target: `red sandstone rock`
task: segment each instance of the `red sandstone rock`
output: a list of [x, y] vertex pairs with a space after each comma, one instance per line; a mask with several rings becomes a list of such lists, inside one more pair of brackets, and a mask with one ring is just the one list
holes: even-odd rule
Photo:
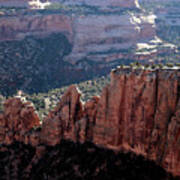
[[35, 132], [35, 131], [31, 133], [30, 132], [29, 138], [29, 142], [32, 146], [37, 147], [39, 144], [40, 143], [39, 132]]
[[180, 101], [179, 99], [176, 109], [176, 111], [170, 121], [169, 124], [167, 132], [167, 140], [165, 145], [165, 149], [162, 160], [162, 166], [166, 169], [171, 172], [175, 175], [180, 175]]
[[27, 104], [23, 104], [19, 99], [10, 99], [5, 104], [5, 110], [4, 114], [0, 115], [0, 139], [7, 144], [11, 144], [15, 140], [22, 141], [27, 144], [30, 144], [36, 147], [41, 143], [48, 145], [56, 145], [60, 143], [61, 139], [67, 139], [76, 142], [81, 142], [90, 141], [97, 145], [116, 150], [131, 151], [137, 154], [141, 154], [148, 159], [153, 160], [167, 170], [175, 175], [180, 176], [180, 99], [179, 94], [180, 80], [180, 72], [177, 70], [151, 70], [117, 69], [111, 73], [111, 83], [105, 87], [100, 97], [94, 97], [83, 106], [80, 100], [80, 94], [75, 86], [70, 86], [55, 109], [49, 113], [48, 117], [43, 122], [42, 129], [38, 132], [34, 131], [30, 132], [34, 125], [38, 125], [38, 119], [34, 113], [33, 108]]
[[[147, 158], [155, 161], [160, 165], [175, 175], [180, 175], [179, 169], [180, 165], [179, 160], [180, 149], [179, 144], [180, 144], [179, 109], [179, 104], [177, 105], [179, 98], [178, 93], [180, 71], [172, 70], [155, 71], [147, 70], [138, 70], [122, 69], [111, 72], [111, 83], [106, 87], [104, 89], [100, 98], [96, 97], [89, 101], [85, 104], [82, 113], [81, 104], [79, 100], [79, 95], [74, 86], [69, 88], [63, 97], [59, 105], [54, 112], [51, 112], [48, 118], [48, 121], [45, 121], [42, 133], [49, 145], [54, 145], [60, 142], [61, 138], [68, 139], [81, 142], [90, 141], [98, 145], [117, 150], [132, 151], [138, 154], [141, 154]], [[59, 127], [59, 134], [53, 130]], [[75, 108], [78, 117], [76, 119]], [[66, 104], [74, 104], [70, 106]], [[69, 125], [70, 129], [66, 129]]]
[[30, 130], [31, 129], [35, 126], [38, 126], [39, 124], [39, 119], [37, 115], [34, 111], [35, 111], [33, 107], [28, 102], [26, 103], [22, 103], [20, 99], [16, 98], [11, 98], [5, 102], [4, 109], [4, 116], [6, 120], [6, 126], [11, 130], [16, 131], [24, 129], [26, 131]]
[[82, 105], [80, 101], [80, 93], [79, 93], [74, 85], [73, 85], [68, 88], [68, 89], [64, 95], [61, 99], [60, 103], [58, 105], [53, 111], [49, 113], [48, 117], [43, 121], [42, 130], [41, 136], [42, 142], [46, 143], [49, 145], [55, 145], [59, 143], [62, 138], [69, 139], [70, 139], [76, 142], [78, 137], [75, 135], [77, 135], [78, 127], [75, 126], [76, 121], [79, 120], [82, 113]]
[[96, 117], [97, 111], [97, 105], [99, 101], [99, 97], [93, 97], [92, 99], [87, 102], [86, 103], [84, 107], [84, 112], [83, 116], [80, 121], [79, 123], [80, 125], [79, 136], [79, 140], [80, 142], [91, 141], [93, 140], [93, 134]]
[[25, 134], [34, 127], [40, 125], [39, 117], [38, 116], [34, 111], [35, 111], [33, 107], [28, 102], [24, 103], [22, 103], [20, 99], [16, 98], [11, 98], [6, 101], [4, 105], [4, 113], [0, 115], [0, 130], [1, 128], [0, 134], [1, 140], [0, 142], [3, 142], [7, 144], [10, 144], [15, 140], [24, 142], [25, 138]]
[[163, 70], [165, 71], [148, 71], [136, 70], [133, 72], [129, 72], [129, 70], [118, 70], [110, 75], [112, 79], [111, 84], [104, 89], [99, 101], [94, 129], [94, 143], [100, 145], [118, 150], [122, 149], [132, 151], [138, 154], [141, 154], [150, 159], [154, 160], [163, 167], [174, 174], [179, 175], [179, 153], [180, 155], [179, 144], [180, 132], [178, 123], [179, 121], [179, 117], [177, 109], [179, 110], [179, 106], [177, 104], [179, 98], [178, 94], [179, 78], [180, 73], [177, 71]]
[[156, 94], [157, 92], [155, 111], [154, 118], [153, 127], [149, 149], [149, 156], [150, 156], [157, 161], [161, 162], [163, 157], [164, 150], [167, 142], [167, 133], [169, 124], [171, 119], [175, 112], [177, 103], [178, 101], [178, 73], [177, 71], [173, 71], [169, 72], [164, 71], [159, 73], [158, 72], [157, 90]]

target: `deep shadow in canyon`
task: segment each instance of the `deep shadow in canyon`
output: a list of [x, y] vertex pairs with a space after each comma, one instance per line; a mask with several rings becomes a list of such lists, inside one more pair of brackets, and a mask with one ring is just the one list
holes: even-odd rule
[[113, 65], [108, 65], [107, 67], [101, 63], [96, 63], [88, 59], [82, 59], [75, 64], [74, 65], [65, 61], [64, 62], [64, 57], [70, 53], [72, 49], [72, 45], [69, 41], [66, 36], [61, 33], [54, 33], [44, 37], [33, 36], [29, 36], [22, 40], [6, 41], [0, 43], [0, 65], [1, 63], [0, 72], [0, 94], [7, 96], [15, 94], [18, 90], [22, 90], [30, 94], [35, 93], [42, 92], [46, 92], [51, 89], [58, 88], [62, 86], [69, 85], [73, 83], [77, 83], [82, 81], [91, 79], [98, 76], [105, 75], [109, 73]]
[[15, 143], [9, 146], [5, 146], [1, 145], [0, 159], [0, 169], [1, 179], [30, 179], [34, 180], [36, 179], [43, 180], [47, 179], [72, 180], [70, 179], [77, 180], [128, 180], [132, 179], [143, 180], [152, 180], [156, 179], [161, 180], [174, 180], [179, 178], [174, 178], [163, 169], [155, 164], [154, 162], [145, 160], [142, 156], [138, 156], [132, 153], [116, 153], [112, 151], [97, 147], [91, 143], [88, 142], [84, 144], [73, 143], [69, 141], [65, 141], [63, 140], [60, 144], [54, 147], [46, 146], [39, 146], [38, 149], [44, 149], [41, 154], [39, 160], [35, 157], [36, 149], [28, 145], [25, 145], [21, 143]]

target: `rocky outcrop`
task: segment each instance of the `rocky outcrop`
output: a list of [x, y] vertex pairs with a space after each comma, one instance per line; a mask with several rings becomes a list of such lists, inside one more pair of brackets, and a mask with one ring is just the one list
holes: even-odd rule
[[[60, 136], [66, 139], [70, 139], [76, 142], [79, 141], [81, 142], [90, 141], [95, 144], [116, 150], [131, 151], [144, 155], [147, 158], [153, 160], [175, 175], [179, 175], [180, 165], [178, 161], [179, 155], [179, 131], [180, 131], [178, 123], [179, 99], [179, 81], [180, 75], [179, 71], [169, 70], [156, 71], [146, 70], [133, 70], [132, 72], [128, 69], [124, 70], [117, 70], [111, 74], [111, 83], [109, 86], [105, 87], [100, 98], [94, 98], [86, 103], [82, 112], [80, 101], [75, 98], [74, 99], [77, 105], [77, 115], [81, 114], [78, 121], [75, 115], [71, 116], [72, 107], [68, 106], [66, 102], [64, 103], [64, 107], [55, 112], [51, 112], [50, 115], [54, 114], [54, 116], [58, 117], [60, 124], [60, 119], [67, 119], [70, 124], [71, 133], [67, 129], [60, 126], [62, 133], [64, 130], [64, 135]], [[55, 118], [50, 118], [44, 121], [44, 125], [46, 128], [46, 121], [52, 122]], [[71, 91], [71, 94], [78, 92], [72, 87], [67, 92]], [[48, 138], [48, 136], [42, 132], [41, 136]], [[73, 138], [70, 136], [66, 136], [67, 132], [69, 134], [73, 133]], [[65, 95], [62, 101], [63, 103], [65, 97], [69, 99], [67, 95]], [[73, 120], [69, 117], [74, 117]], [[66, 113], [67, 118], [64, 117]]]
[[[142, 155], [146, 158], [154, 161], [169, 172], [176, 176], [180, 176], [180, 165], [179, 161], [180, 147], [180, 128], [179, 123], [180, 119], [180, 99], [179, 95], [180, 81], [180, 71], [171, 69], [157, 70], [147, 70], [126, 68], [124, 69], [120, 68], [112, 71], [111, 76], [111, 83], [104, 88], [100, 97], [94, 97], [83, 105], [80, 99], [80, 94], [74, 85], [69, 87], [56, 108], [49, 113], [48, 117], [43, 120], [41, 131], [32, 131], [30, 138], [28, 131], [34, 127], [34, 125], [39, 125], [39, 121], [32, 107], [29, 107], [27, 103], [23, 104], [19, 99], [11, 99], [6, 102], [4, 113], [1, 117], [1, 143], [10, 144], [15, 140], [36, 145], [41, 144], [52, 146], [58, 145], [63, 139], [83, 143], [89, 141], [99, 146], [121, 152], [133, 152]], [[22, 138], [21, 132], [27, 135], [28, 140]], [[36, 139], [37, 143], [32, 143]]]
[[17, 98], [11, 98], [6, 101], [4, 105], [4, 113], [0, 115], [0, 140], [2, 144], [11, 144], [16, 141], [22, 142], [26, 144], [36, 145], [39, 144], [39, 136], [38, 131], [32, 129], [39, 126], [40, 125], [40, 121], [38, 116], [30, 102], [21, 102], [21, 100]]
[[75, 87], [76, 86], [70, 86], [69, 88], [62, 98], [60, 102], [53, 112], [50, 112], [47, 118], [43, 121], [41, 137], [42, 142], [51, 145], [55, 145], [59, 143], [62, 138], [66, 139], [70, 139], [76, 142], [79, 138], [75, 135], [78, 135], [76, 124], [81, 118], [82, 116], [82, 105], [80, 101], [80, 95]]
[[[179, 95], [179, 79], [180, 75], [178, 71], [171, 71], [167, 70], [161, 71], [135, 71], [130, 73], [125, 71], [112, 73], [112, 81], [110, 86], [106, 88], [101, 97], [102, 102], [100, 104], [99, 115], [96, 119], [96, 124], [97, 130], [101, 136], [97, 137], [95, 136], [94, 141], [98, 144], [103, 144], [106, 146], [111, 146], [117, 149], [129, 149], [142, 154], [146, 157], [154, 160], [159, 164], [167, 164], [164, 167], [171, 171], [175, 174], [179, 174], [180, 165], [177, 160], [169, 158], [167, 162], [167, 157], [170, 154], [166, 152], [169, 143], [168, 141], [175, 143], [176, 149], [179, 149], [177, 145], [179, 141], [178, 128], [174, 123], [178, 107]], [[175, 139], [171, 140], [172, 136], [167, 133], [171, 132], [178, 133], [173, 135]], [[175, 128], [174, 126], [176, 126], [176, 131], [173, 131], [172, 127]], [[175, 151], [177, 154], [174, 156], [179, 156], [179, 152]], [[106, 123], [104, 123], [104, 119], [107, 119]], [[109, 134], [105, 132], [107, 128]]]

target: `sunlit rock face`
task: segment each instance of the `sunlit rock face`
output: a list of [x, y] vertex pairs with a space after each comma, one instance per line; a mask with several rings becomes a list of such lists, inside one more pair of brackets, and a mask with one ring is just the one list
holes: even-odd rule
[[[179, 152], [174, 154], [174, 158], [168, 148], [170, 145], [177, 146], [175, 151], [179, 149], [177, 143], [179, 143], [179, 132], [176, 123], [178, 123], [177, 116], [179, 96], [179, 79], [180, 75], [179, 72], [169, 71], [153, 71], [155, 72], [141, 71], [129, 72], [125, 70], [113, 73], [112, 74], [112, 82], [103, 92], [99, 102], [99, 110], [97, 110], [95, 131], [98, 136], [94, 136], [94, 140], [97, 144], [103, 142], [106, 146], [108, 143], [110, 147], [119, 148], [129, 148], [138, 153], [142, 154], [146, 157], [152, 159], [166, 167], [176, 174], [179, 174], [179, 164], [173, 159], [178, 159], [179, 155]], [[176, 134], [174, 138], [168, 133], [173, 131]], [[174, 167], [174, 169], [170, 168]]]
[[104, 88], [100, 97], [94, 97], [84, 104], [80, 100], [80, 94], [74, 85], [69, 87], [57, 106], [48, 115], [43, 121], [41, 128], [34, 129], [35, 126], [39, 126], [39, 119], [31, 106], [27, 103], [23, 103], [18, 99], [9, 99], [5, 104], [4, 113], [0, 115], [0, 144], [10, 145], [17, 141], [34, 146], [55, 146], [59, 144], [64, 140], [69, 140], [75, 143], [83, 143], [90, 142], [94, 144], [114, 151], [129, 152], [133, 152], [155, 162], [166, 170], [176, 176], [180, 176], [180, 163], [179, 159], [180, 151], [180, 128], [179, 124], [180, 118], [179, 112], [180, 102], [179, 96], [180, 84], [180, 71], [172, 69], [157, 70], [120, 68], [112, 71], [111, 76], [111, 83]]
[[136, 49], [136, 44], [139, 42], [147, 42], [155, 37], [155, 30], [153, 26], [153, 22], [147, 22], [149, 21], [140, 17], [140, 16], [136, 17], [136, 14], [132, 13], [126, 13], [124, 14], [100, 15], [93, 15], [83, 16], [75, 20], [74, 24], [75, 30], [74, 45], [71, 53], [66, 59], [69, 61], [77, 61], [86, 57], [87, 58], [94, 61], [100, 61], [105, 62], [112, 61], [119, 58], [120, 59], [127, 54], [129, 54], [129, 58], [134, 52], [134, 49]]
[[[124, 58], [127, 59], [127, 53], [130, 59], [135, 52], [137, 43], [140, 42], [147, 42], [155, 37], [154, 21], [156, 16], [150, 15], [144, 15], [138, 2], [134, 0], [122, 1], [113, 0], [111, 1], [88, 1], [59, 1], [64, 9], [68, 9], [69, 5], [79, 6], [82, 8], [88, 7], [94, 9], [93, 13], [81, 14], [83, 15], [75, 14], [66, 15], [60, 14], [49, 15], [43, 14], [45, 15], [21, 16], [14, 16], [10, 18], [2, 17], [0, 25], [1, 29], [1, 36], [0, 40], [5, 40], [22, 38], [28, 35], [32, 35], [36, 34], [41, 35], [56, 32], [60, 32], [66, 34], [73, 46], [72, 52], [65, 60], [73, 64], [85, 58], [96, 62], [97, 61], [106, 62]], [[49, 3], [57, 3], [55, 0]]]
[[43, 124], [41, 136], [42, 143], [43, 142], [50, 145], [55, 145], [60, 143], [61, 139], [70, 139], [74, 141], [78, 141], [78, 137], [76, 136], [77, 132], [77, 128], [75, 123], [82, 117], [82, 104], [80, 101], [80, 94], [77, 90], [75, 86], [70, 86], [68, 90], [64, 95], [61, 100], [61, 101], [53, 112], [49, 113], [48, 117], [45, 120]]
[[[55, 140], [56, 132], [62, 133], [61, 136], [57, 137], [58, 142], [61, 137], [77, 142], [83, 142], [90, 141], [97, 145], [98, 145], [118, 151], [132, 151], [154, 161], [175, 175], [180, 175], [179, 150], [179, 143], [180, 137], [179, 133], [180, 129], [178, 124], [179, 120], [179, 86], [180, 72], [177, 70], [142, 70], [120, 69], [112, 72], [111, 75], [111, 83], [103, 89], [100, 98], [96, 97], [86, 103], [82, 112], [82, 107], [77, 90], [71, 87], [70, 87], [55, 111], [50, 112], [49, 117], [44, 122], [45, 131], [41, 133], [42, 141], [46, 142], [50, 138], [54, 139], [49, 145]], [[52, 126], [55, 122], [60, 123], [56, 128]], [[76, 109], [76, 116], [74, 113]], [[53, 134], [53, 129], [55, 130]]]
[[[37, 23], [38, 27], [34, 28], [33, 31], [42, 31], [42, 33], [45, 31], [50, 33], [53, 31], [57, 31], [62, 32], [64, 29], [59, 24], [70, 23], [73, 31], [73, 50], [66, 60], [73, 63], [86, 57], [91, 60], [100, 61], [111, 61], [123, 58], [128, 59], [125, 54], [128, 53], [130, 58], [138, 59], [138, 57], [133, 57], [132, 54], [144, 55], [157, 54], [160, 46], [161, 52], [163, 47], [167, 47], [166, 51], [169, 47], [170, 50], [178, 48], [173, 44], [177, 45], [179, 34], [178, 28], [179, 24], [178, 18], [173, 17], [178, 15], [178, 4], [177, 0], [170, 1], [166, 0], [161, 1], [155, 0], [150, 2], [145, 0], [130, 0], [126, 1], [120, 0], [102, 1], [88, 0], [82, 1], [84, 0], [72, 1], [74, 0], [60, 1], [53, 0], [51, 1], [27, 1], [19, 0], [19, 4], [28, 3], [29, 8], [44, 9], [48, 6], [53, 5], [60, 4], [62, 8], [67, 10], [69, 6], [78, 6], [82, 8], [86, 7], [97, 9], [93, 13], [80, 16], [73, 13], [73, 25], [69, 21], [69, 17], [66, 17], [66, 22], [64, 22], [62, 18], [57, 18], [54, 20], [48, 19], [55, 25], [49, 26], [44, 25], [47, 21], [43, 19]], [[15, 18], [15, 23], [10, 22], [13, 25], [4, 24], [2, 28], [8, 35], [8, 32], [13, 31], [13, 36], [16, 37], [19, 30], [13, 27], [18, 25], [20, 21], [24, 22], [22, 16], [19, 20]], [[38, 18], [33, 16], [34, 17], [24, 19], [28, 23], [29, 32], [26, 34], [32, 34], [30, 23], [35, 24]], [[11, 7], [12, 1], [5, 1], [1, 0], [0, 5], [4, 7], [4, 2]], [[152, 3], [156, 3], [157, 5], [154, 10], [150, 10]], [[19, 31], [22, 32], [26, 31], [26, 27], [23, 26]], [[173, 37], [169, 31], [170, 27], [172, 32], [174, 33], [177, 38]], [[14, 7], [18, 6], [18, 0], [14, 1]], [[7, 38], [3, 33], [1, 37]], [[169, 3], [171, 8], [167, 8]], [[21, 32], [19, 36], [23, 36]], [[24, 7], [28, 7], [25, 4]]]
[[[46, 91], [79, 81], [90, 79], [98, 75], [103, 75], [109, 72], [111, 68], [123, 62], [127, 64], [136, 59], [141, 59], [141, 55], [136, 56], [135, 52], [137, 47], [138, 42], [147, 42], [155, 37], [154, 21], [145, 16], [141, 16], [142, 11], [137, 1], [114, 1], [60, 1], [61, 8], [57, 10], [49, 9], [44, 9], [38, 8], [34, 11], [29, 7], [23, 8], [19, 8], [14, 4], [16, 8], [9, 10], [5, 8], [0, 9], [0, 63], [4, 65], [0, 67], [0, 79], [1, 93], [7, 95], [15, 93], [15, 91], [20, 89], [29, 93]], [[1, 7], [5, 1], [0, 1]], [[58, 1], [51, 1], [52, 4]], [[69, 7], [73, 5], [74, 9]], [[45, 3], [45, 0], [40, 3]]]
[[70, 17], [62, 15], [49, 15], [45, 16], [14, 16], [10, 18], [5, 17], [1, 17], [0, 20], [0, 32], [1, 36], [0, 40], [2, 41], [13, 40], [21, 40], [25, 38], [27, 36], [33, 35], [42, 37], [49, 34], [58, 32], [60, 33], [64, 33], [69, 40], [73, 39], [72, 38], [72, 21]]
[[11, 98], [6, 101], [4, 105], [4, 113], [0, 115], [0, 138], [1, 144], [11, 144], [16, 141], [22, 142], [26, 144], [30, 144], [33, 146], [39, 144], [39, 134], [35, 131], [33, 132], [33, 128], [38, 126], [40, 125], [40, 121], [38, 116], [34, 108], [30, 102], [23, 102], [18, 98]]
[[[168, 8], [164, 8], [164, 4], [171, 1], [153, 2], [163, 4], [163, 6], [155, 6], [154, 10], [149, 9], [152, 5], [149, 1], [127, 0], [129, 1], [117, 0], [104, 1], [96, 0], [76, 1], [70, 0], [66, 1], [20, 1], [16, 0], [14, 3], [15, 8], [0, 9], [0, 63], [3, 64], [0, 68], [0, 84], [2, 93], [8, 95], [14, 93], [16, 90], [21, 89], [29, 93], [46, 91], [53, 88], [57, 88], [65, 85], [84, 80], [91, 79], [96, 76], [107, 74], [111, 68], [123, 63], [128, 64], [133, 61], [154, 62], [165, 62], [171, 60], [174, 62], [178, 59], [179, 37], [179, 31], [178, 6], [176, 7], [177, 1], [174, 1], [173, 7]], [[11, 3], [7, 6], [12, 6], [14, 1], [4, 1], [0, 0], [0, 7], [7, 3]], [[32, 3], [43, 3], [44, 9], [41, 7], [31, 7]], [[18, 9], [17, 2], [22, 5], [24, 2], [29, 3], [28, 6], [24, 5], [24, 10], [22, 7]], [[48, 9], [44, 4], [50, 3]], [[58, 35], [59, 38], [54, 38], [54, 34]]]
[[179, 4], [179, 0], [161, 0], [163, 1], [158, 0], [154, 0], [150, 1], [146, 0], [139, 0], [139, 3], [143, 9], [144, 8], [147, 12], [149, 11], [153, 12], [156, 16], [156, 22], [155, 20], [156, 26], [156, 32], [159, 37], [166, 42], [168, 42], [174, 44], [179, 47], [180, 28], [180, 17], [179, 19], [180, 13], [179, 15], [180, 9]]
[[[70, 0], [66, 1], [19, 1], [19, 4], [28, 3], [29, 9], [31, 9], [31, 5], [37, 9], [43, 9], [38, 3], [43, 4], [44, 9], [48, 6], [52, 5], [56, 6], [57, 3], [61, 5], [62, 9], [68, 10], [69, 6], [75, 6], [77, 7], [94, 9], [93, 13], [87, 13], [80, 15], [75, 13], [59, 17], [60, 11], [51, 17], [46, 17], [46, 13], [43, 14], [44, 18], [43, 19], [39, 13], [38, 17], [34, 16], [24, 18], [22, 17], [13, 17], [7, 20], [6, 18], [1, 20], [2, 33], [1, 40], [7, 40], [9, 35], [11, 38], [24, 37], [23, 34], [29, 35], [37, 33], [39, 35], [45, 33], [60, 32], [69, 33], [72, 35], [70, 39], [73, 43], [73, 49], [71, 54], [65, 59], [69, 62], [74, 63], [82, 59], [87, 58], [94, 61], [112, 61], [123, 58], [128, 59], [142, 59], [137, 56], [132, 55], [146, 55], [157, 54], [160, 45], [161, 48], [165, 46], [171, 49], [177, 48], [172, 44], [165, 43], [163, 36], [169, 32], [161, 34], [161, 30], [166, 31], [164, 27], [167, 21], [173, 21], [174, 25], [177, 25], [178, 21], [174, 19], [174, 15], [171, 20], [167, 20], [165, 17], [167, 13], [162, 9], [157, 9], [157, 11], [150, 11], [142, 6], [146, 3], [146, 7], [151, 7], [151, 3], [144, 0], [137, 0], [119, 1], [115, 0], [107, 1], [92, 1], [88, 0], [84, 1], [81, 0], [75, 1]], [[4, 7], [4, 3], [13, 3], [10, 1], [1, 1], [0, 5]], [[163, 6], [170, 1], [166, 1], [160, 2], [156, 1], [153, 3], [161, 3]], [[16, 8], [18, 1], [14, 1], [14, 5]], [[174, 11], [175, 5], [168, 12], [172, 10]], [[23, 24], [21, 29], [19, 24]], [[178, 28], [173, 25], [173, 29]], [[159, 17], [161, 22], [159, 24]], [[145, 56], [144, 59], [148, 59]], [[23, 6], [27, 8], [26, 5]], [[161, 19], [161, 17], [166, 19]]]

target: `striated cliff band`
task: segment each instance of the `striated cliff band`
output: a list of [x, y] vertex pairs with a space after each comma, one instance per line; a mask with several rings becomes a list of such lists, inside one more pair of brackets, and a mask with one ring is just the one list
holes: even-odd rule
[[[45, 152], [46, 146], [56, 146], [64, 140], [69, 140], [78, 143], [85, 143], [90, 142], [98, 146], [106, 149], [110, 149], [116, 152], [132, 152], [138, 155], [142, 155], [146, 159], [152, 160], [156, 163], [175, 176], [180, 176], [180, 93], [180, 71], [173, 69], [158, 69], [154, 70], [148, 69], [143, 69], [119, 68], [111, 72], [111, 83], [104, 88], [100, 97], [94, 97], [84, 104], [80, 100], [80, 94], [74, 85], [70, 86], [55, 109], [44, 119], [41, 126], [38, 117], [30, 103], [24, 102], [17, 98], [12, 98], [6, 101], [4, 107], [4, 111], [0, 116], [0, 143], [1, 141], [0, 152], [2, 153], [7, 151], [7, 145], [12, 145], [16, 142], [20, 142], [34, 148], [34, 155], [32, 155], [32, 159], [23, 171], [28, 176], [34, 166], [43, 161], [41, 159]], [[10, 173], [7, 168], [4, 172]], [[47, 162], [53, 162], [53, 155], [51, 160]], [[16, 153], [19, 146], [16, 145]], [[18, 175], [15, 172], [14, 176]], [[20, 165], [20, 158], [18, 162]]]
[[[180, 38], [179, 29], [179, 11], [178, 0], [168, 1], [153, 1], [153, 2], [142, 0], [107, 0], [80, 0], [41, 1], [26, 1], [24, 0], [8, 1], [0, 0], [0, 64], [3, 64], [0, 68], [0, 93], [7, 96], [14, 94], [19, 89], [29, 93], [40, 92], [46, 92], [50, 89], [58, 88], [62, 86], [88, 79], [109, 73], [110, 69], [120, 64], [128, 64], [134, 61], [141, 61], [147, 63], [156, 63], [179, 62], [179, 56]], [[44, 8], [39, 7], [42, 3]]]

